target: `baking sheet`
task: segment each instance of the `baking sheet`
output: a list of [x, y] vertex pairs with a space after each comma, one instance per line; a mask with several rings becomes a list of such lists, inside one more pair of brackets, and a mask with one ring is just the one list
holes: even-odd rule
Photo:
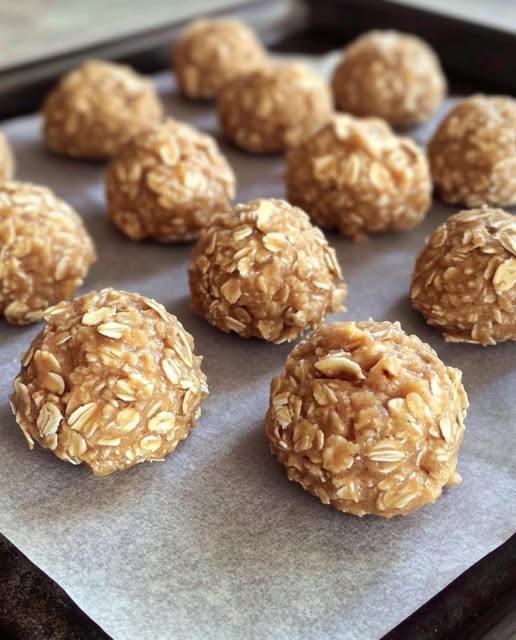
[[[167, 246], [129, 241], [112, 227], [105, 214], [102, 166], [52, 157], [41, 148], [38, 116], [17, 119], [2, 125], [16, 151], [19, 178], [48, 185], [83, 214], [100, 256], [82, 291], [112, 286], [154, 297], [165, 304], [194, 335], [211, 391], [197, 428], [164, 463], [147, 464], [98, 480], [85, 468], [65, 464], [39, 447], [30, 453], [10, 411], [7, 399], [20, 356], [40, 327], [16, 328], [0, 322], [1, 365], [0, 392], [0, 530], [36, 564], [62, 586], [80, 607], [111, 635], [118, 640], [195, 639], [376, 639], [391, 629], [480, 558], [509, 538], [516, 528], [516, 473], [514, 405], [516, 343], [483, 349], [472, 345], [448, 345], [411, 309], [407, 295], [414, 259], [428, 234], [456, 209], [436, 203], [420, 228], [408, 233], [380, 235], [359, 246], [330, 233], [327, 239], [335, 246], [349, 289], [348, 312], [331, 318], [400, 320], [404, 328], [432, 344], [446, 363], [461, 368], [471, 403], [459, 465], [464, 484], [445, 491], [440, 501], [401, 519], [359, 518], [334, 511], [287, 480], [284, 471], [269, 454], [263, 430], [270, 378], [278, 374], [292, 345], [276, 346], [223, 334], [192, 315], [188, 305], [187, 266], [192, 245]], [[240, 202], [263, 196], [283, 197], [281, 157], [253, 157], [223, 145], [238, 178]], [[177, 97], [170, 73], [155, 76], [169, 113], [216, 134], [216, 118], [209, 106], [189, 103]], [[429, 127], [414, 132], [419, 141], [428, 136]]]

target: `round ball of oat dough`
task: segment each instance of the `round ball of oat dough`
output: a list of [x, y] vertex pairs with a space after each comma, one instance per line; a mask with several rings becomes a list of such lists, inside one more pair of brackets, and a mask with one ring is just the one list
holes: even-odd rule
[[266, 432], [272, 452], [287, 469], [288, 478], [336, 509], [360, 516], [371, 514], [387, 517], [405, 514], [438, 498], [444, 486], [462, 481], [456, 470], [458, 452], [462, 441], [468, 400], [461, 382], [461, 371], [444, 365], [433, 349], [415, 336], [408, 336], [397, 323], [368, 321], [324, 325], [293, 349], [286, 362], [285, 371], [272, 381], [269, 410], [266, 419]]
[[322, 233], [311, 225], [306, 213], [280, 200], [259, 199], [236, 207], [227, 213], [216, 217], [213, 222], [202, 234], [193, 252], [189, 272], [192, 311], [226, 333], [232, 331], [243, 337], [257, 337], [277, 344], [297, 338], [308, 329], [319, 326], [328, 313], [344, 310], [342, 304], [347, 292], [334, 251], [327, 243]]
[[468, 207], [480, 206], [485, 203], [495, 205], [516, 205], [516, 100], [508, 97], [475, 95], [460, 101], [450, 112], [440, 125], [430, 142], [428, 152], [432, 175], [436, 190], [440, 197], [447, 202], [464, 204]]
[[14, 158], [10, 146], [4, 134], [0, 130], [0, 183], [12, 179], [14, 175], [15, 167]]
[[185, 124], [169, 119], [163, 124], [136, 136], [120, 150], [110, 163], [106, 177], [108, 209], [111, 219], [125, 234], [136, 240], [151, 238], [163, 242], [183, 241], [197, 237], [201, 229], [208, 224], [214, 212], [227, 209], [235, 191], [235, 179], [232, 169], [220, 151], [214, 139]]
[[332, 103], [330, 93], [326, 84], [310, 69], [299, 62], [272, 66], [242, 75], [223, 87], [217, 97], [217, 109], [222, 129], [226, 137], [239, 147], [248, 151], [257, 153], [268, 152], [277, 152], [296, 145], [314, 130], [329, 120], [332, 112]]
[[447, 86], [446, 80], [437, 57], [431, 48], [422, 40], [415, 36], [394, 31], [371, 31], [357, 38], [344, 50], [343, 55], [333, 75], [332, 84], [335, 102], [338, 109], [358, 116], [374, 116], [382, 118], [395, 127], [407, 127], [421, 123], [428, 119], [440, 105], [446, 92]]
[[316, 224], [329, 229], [336, 229], [342, 234], [362, 241], [369, 233], [411, 229], [421, 222], [430, 206], [432, 187], [427, 160], [423, 152], [410, 139], [396, 136], [382, 120], [370, 118], [360, 119], [345, 115], [336, 115], [333, 120], [288, 153], [285, 178], [288, 200], [306, 210]]
[[127, 141], [136, 134], [159, 122], [163, 114], [163, 108], [152, 84], [127, 66], [95, 60], [86, 62], [80, 67], [63, 76], [56, 88], [48, 95], [43, 106], [44, 137], [47, 147], [55, 152], [77, 158], [93, 159], [110, 157]]
[[240, 21], [228, 19], [218, 20], [198, 20], [191, 24], [183, 32], [173, 48], [173, 66], [180, 88], [185, 95], [191, 98], [213, 98], [226, 83], [241, 74], [249, 72], [264, 66], [267, 62], [267, 54], [254, 32]]
[[516, 340], [516, 217], [501, 210], [484, 207], [480, 209], [464, 211], [452, 216], [427, 239], [426, 246], [418, 257], [412, 278], [411, 297], [413, 306], [421, 312], [429, 324], [439, 327], [447, 342], [465, 342], [485, 345], [490, 345], [509, 340]]
[[156, 301], [134, 293], [105, 289], [99, 292], [94, 291], [68, 302], [63, 302], [46, 312], [47, 323], [22, 359], [22, 368], [15, 380], [10, 403], [31, 450], [35, 441], [58, 457], [73, 464], [85, 463], [98, 476], [107, 475], [145, 461], [162, 460], [186, 437], [200, 415], [200, 404], [208, 393], [205, 376], [200, 369], [201, 357], [193, 354], [194, 342], [178, 320]]
[[26, 324], [40, 320], [48, 307], [72, 295], [82, 284], [91, 266], [96, 260], [94, 244], [85, 227], [80, 216], [68, 205], [47, 188], [19, 182], [7, 182], [0, 185], [0, 271], [2, 275], [0, 282], [0, 313], [12, 324]]

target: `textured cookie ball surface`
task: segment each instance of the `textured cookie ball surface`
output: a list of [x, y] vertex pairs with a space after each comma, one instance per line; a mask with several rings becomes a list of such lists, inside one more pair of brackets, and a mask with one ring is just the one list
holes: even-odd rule
[[441, 103], [446, 92], [446, 81], [435, 53], [425, 42], [415, 36], [391, 31], [373, 31], [360, 36], [346, 48], [333, 76], [332, 83], [334, 97], [337, 109], [359, 116], [377, 116], [397, 127], [405, 127], [415, 125], [428, 119]]
[[14, 159], [10, 146], [4, 134], [0, 130], [0, 183], [12, 179], [14, 175], [15, 166]]
[[196, 237], [201, 229], [209, 222], [213, 212], [227, 209], [234, 195], [235, 179], [232, 170], [213, 139], [189, 126], [172, 120], [138, 135], [123, 147], [110, 163], [107, 174], [107, 195], [109, 215], [115, 224], [130, 237], [137, 240], [151, 238], [164, 242], [187, 240]]
[[516, 340], [516, 217], [501, 210], [484, 207], [480, 209], [464, 211], [452, 216], [431, 235], [417, 260], [412, 280], [411, 297], [414, 307], [421, 312], [429, 324], [437, 326], [443, 333], [446, 341], [477, 343], [485, 346], [508, 340]]
[[275, 343], [279, 343], [297, 338], [308, 329], [319, 326], [328, 313], [343, 310], [342, 304], [347, 292], [334, 251], [328, 245], [322, 233], [311, 225], [305, 213], [283, 201], [261, 199], [235, 207], [232, 211], [217, 217], [202, 234], [193, 252], [189, 273], [191, 303], [193, 311], [224, 332], [232, 331], [244, 337], [254, 336]]
[[464, 204], [469, 207], [475, 207], [485, 203], [495, 205], [516, 205], [516, 100], [509, 97], [475, 95], [459, 102], [451, 111], [439, 126], [429, 145], [429, 157], [433, 180], [438, 194], [447, 202]]
[[358, 240], [364, 239], [369, 233], [393, 230], [408, 230], [421, 222], [430, 206], [432, 186], [427, 162], [424, 154], [410, 139], [396, 136], [383, 121], [376, 119], [359, 119], [339, 114], [330, 122], [288, 153], [285, 178], [288, 200], [308, 212], [314, 222], [325, 228], [338, 230], [343, 234]]
[[403, 331], [398, 323], [368, 321], [364, 322], [348, 322], [325, 325], [294, 348], [287, 360], [284, 373], [272, 381], [269, 413], [266, 418], [266, 432], [272, 452], [287, 469], [289, 479], [300, 483], [306, 490], [337, 509], [358, 515], [373, 514], [388, 517], [403, 514], [437, 499], [445, 485], [461, 482], [456, 469], [458, 452], [464, 433], [463, 419], [468, 405], [459, 370], [445, 366], [431, 347]]
[[91, 265], [96, 259], [94, 244], [83, 224], [81, 217], [68, 205], [47, 188], [19, 182], [7, 182], [0, 185], [0, 311], [10, 323], [25, 324], [40, 320], [45, 309], [70, 296], [82, 285]]
[[181, 90], [190, 98], [213, 98], [226, 83], [241, 74], [252, 71], [265, 65], [267, 61], [267, 54], [253, 31], [238, 20], [199, 20], [190, 25], [181, 35], [173, 49], [173, 66]]
[[79, 158], [103, 158], [111, 156], [131, 137], [157, 123], [162, 119], [162, 106], [151, 83], [128, 67], [112, 63], [97, 61], [88, 61], [78, 68], [66, 74], [46, 99], [43, 107], [44, 137], [47, 147], [58, 153]]
[[85, 463], [99, 477], [148, 460], [163, 460], [189, 433], [200, 413], [200, 404], [208, 393], [205, 376], [200, 369], [201, 358], [193, 354], [194, 342], [179, 321], [154, 299], [107, 288], [61, 303], [46, 313], [47, 323], [22, 359], [22, 368], [15, 381], [10, 404], [31, 449], [36, 441], [63, 460], [76, 464]]
[[243, 75], [226, 85], [217, 96], [217, 109], [222, 129], [227, 138], [240, 147], [251, 152], [277, 152], [297, 144], [311, 132], [326, 122], [331, 117], [332, 105], [329, 90], [323, 81], [305, 65], [298, 63], [272, 66]]

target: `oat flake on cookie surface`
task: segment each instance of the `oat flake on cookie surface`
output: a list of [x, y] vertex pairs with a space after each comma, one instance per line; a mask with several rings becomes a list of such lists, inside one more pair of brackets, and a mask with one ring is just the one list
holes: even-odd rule
[[411, 298], [413, 306], [422, 313], [428, 323], [439, 328], [448, 342], [465, 342], [487, 346], [509, 340], [516, 340], [516, 217], [500, 209], [485, 208], [466, 210], [452, 216], [427, 239], [425, 247], [417, 258], [411, 284]]
[[79, 215], [48, 188], [27, 183], [11, 181], [0, 185], [0, 311], [10, 323], [26, 324], [40, 320], [45, 309], [70, 296], [81, 286], [91, 266], [96, 260], [95, 246]]
[[36, 441], [60, 458], [73, 464], [85, 463], [98, 476], [107, 475], [145, 461], [162, 460], [186, 437], [200, 415], [200, 404], [208, 394], [206, 379], [200, 368], [201, 358], [193, 353], [194, 341], [178, 320], [157, 301], [132, 293], [105, 288], [60, 304], [45, 312], [46, 324], [22, 358], [22, 368], [14, 382], [11, 407], [31, 449]]
[[295, 347], [287, 359], [284, 373], [272, 380], [269, 411], [266, 418], [266, 432], [272, 452], [286, 468], [289, 479], [297, 482], [323, 502], [343, 511], [359, 515], [373, 514], [388, 517], [405, 514], [438, 498], [444, 486], [461, 482], [456, 470], [457, 456], [464, 432], [464, 419], [468, 405], [459, 370], [444, 365], [432, 348], [415, 336], [406, 335], [398, 323], [369, 321], [343, 322], [324, 325]]
[[303, 334], [307, 329], [318, 327], [329, 313], [343, 310], [342, 303], [348, 293], [335, 254], [320, 230], [312, 226], [306, 213], [282, 200], [258, 199], [219, 215], [202, 234], [192, 254], [189, 275], [192, 310], [225, 333], [232, 331], [243, 337], [257, 337], [275, 343], [293, 340]]

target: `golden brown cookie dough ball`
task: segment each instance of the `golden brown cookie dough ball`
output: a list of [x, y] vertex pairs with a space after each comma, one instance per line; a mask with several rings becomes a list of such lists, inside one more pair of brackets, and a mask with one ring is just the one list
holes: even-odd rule
[[163, 114], [163, 108], [152, 84], [127, 66], [95, 60], [86, 62], [80, 67], [66, 74], [47, 98], [43, 107], [44, 131], [45, 144], [53, 151], [72, 157], [94, 159], [112, 156], [123, 144], [136, 134], [159, 122]]
[[429, 145], [429, 157], [432, 175], [436, 189], [440, 197], [447, 202], [463, 204], [471, 208], [485, 203], [496, 205], [516, 205], [516, 100], [509, 97], [475, 95], [460, 101], [440, 124]]
[[331, 117], [332, 105], [330, 93], [325, 83], [305, 65], [299, 62], [272, 66], [243, 75], [224, 86], [217, 97], [217, 109], [222, 129], [226, 137], [236, 145], [248, 151], [257, 153], [281, 151], [297, 144]]
[[439, 498], [445, 485], [462, 481], [456, 470], [458, 451], [462, 441], [468, 400], [462, 385], [460, 371], [444, 365], [432, 348], [415, 336], [408, 336], [397, 323], [369, 321], [362, 322], [343, 322], [323, 326], [296, 347], [288, 357], [284, 373], [272, 381], [269, 413], [266, 418], [266, 432], [272, 452], [287, 469], [288, 478], [336, 509], [358, 515], [372, 514], [388, 517], [404, 514]]
[[426, 246], [418, 257], [412, 279], [411, 294], [412, 303], [423, 315], [428, 323], [439, 328], [448, 342], [467, 342], [486, 346], [509, 340], [516, 340], [516, 218], [501, 209], [485, 208], [465, 211], [452, 216], [427, 239]]
[[214, 212], [227, 209], [235, 191], [235, 179], [232, 169], [220, 151], [214, 139], [185, 124], [169, 119], [163, 124], [138, 135], [123, 147], [110, 163], [107, 174], [107, 195], [109, 215], [115, 224], [130, 237], [137, 240], [152, 238], [162, 242], [183, 241], [197, 237], [201, 229], [207, 225]]
[[338, 114], [334, 119], [288, 153], [285, 178], [288, 200], [308, 212], [314, 222], [325, 228], [338, 230], [342, 234], [357, 240], [365, 239], [368, 233], [411, 229], [421, 222], [430, 206], [432, 188], [428, 165], [425, 155], [410, 139], [396, 136], [382, 120], [370, 118], [360, 119]]
[[0, 185], [0, 312], [12, 324], [26, 324], [40, 320], [48, 307], [72, 295], [82, 284], [96, 257], [94, 245], [80, 217], [74, 210], [47, 188], [19, 182], [7, 182]]
[[322, 233], [311, 225], [305, 213], [281, 200], [260, 199], [236, 207], [226, 214], [218, 216], [202, 234], [192, 254], [189, 275], [192, 310], [225, 333], [232, 331], [243, 337], [258, 337], [277, 344], [297, 338], [308, 329], [319, 326], [328, 313], [344, 310], [342, 304], [347, 292], [334, 251], [327, 243]]
[[96, 476], [103, 476], [145, 461], [162, 460], [186, 437], [200, 415], [200, 404], [208, 394], [206, 379], [200, 368], [201, 358], [193, 354], [194, 342], [178, 320], [156, 301], [133, 293], [104, 289], [61, 303], [46, 312], [47, 323], [22, 359], [22, 368], [14, 383], [11, 407], [31, 449], [35, 441], [61, 459], [74, 464], [86, 463]]
[[267, 62], [267, 54], [254, 32], [240, 21], [225, 19], [221, 20], [200, 20], [193, 23], [182, 33], [173, 50], [173, 66], [180, 87], [184, 94], [191, 98], [213, 98], [226, 83], [241, 74], [249, 72], [264, 66]]
[[418, 37], [393, 31], [371, 31], [359, 37], [346, 48], [333, 76], [332, 84], [335, 101], [338, 109], [359, 116], [376, 116], [384, 119], [395, 127], [407, 127], [423, 122], [429, 118], [440, 105], [446, 92], [447, 86], [446, 80], [437, 57], [430, 47]]
[[15, 167], [14, 158], [10, 146], [4, 134], [0, 130], [0, 183], [12, 179], [14, 175]]

